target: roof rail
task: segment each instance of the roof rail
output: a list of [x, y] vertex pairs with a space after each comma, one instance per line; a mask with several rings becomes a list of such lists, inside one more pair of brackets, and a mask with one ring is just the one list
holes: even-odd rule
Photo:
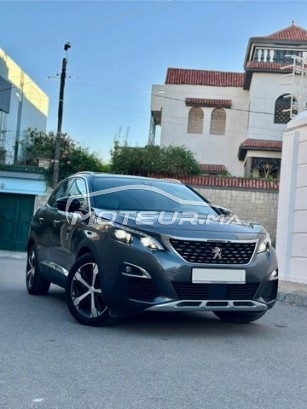
[[80, 171], [76, 173], [79, 174], [86, 174], [93, 175], [96, 173], [92, 171]]
[[159, 180], [162, 180], [167, 182], [178, 183], [176, 184], [181, 184], [183, 183], [179, 180], [174, 178], [175, 179], [171, 178], [159, 178]]

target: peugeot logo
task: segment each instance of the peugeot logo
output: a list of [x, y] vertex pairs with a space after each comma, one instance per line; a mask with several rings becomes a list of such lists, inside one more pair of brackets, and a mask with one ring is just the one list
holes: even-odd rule
[[213, 255], [213, 260], [217, 259], [221, 260], [222, 258], [222, 249], [219, 247], [214, 247], [212, 250], [212, 252], [214, 256]]

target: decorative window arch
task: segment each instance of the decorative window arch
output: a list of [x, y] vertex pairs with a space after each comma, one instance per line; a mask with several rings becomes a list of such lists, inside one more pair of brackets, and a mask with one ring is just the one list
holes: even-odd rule
[[226, 121], [226, 113], [224, 109], [222, 108], [216, 108], [212, 111], [211, 115], [210, 134], [217, 135], [225, 135]]
[[204, 114], [202, 108], [198, 107], [192, 107], [189, 112], [188, 121], [188, 133], [195, 133], [199, 134], [203, 132], [203, 128]]
[[[289, 122], [291, 118], [291, 111], [290, 113], [291, 105], [291, 96], [288, 94], [284, 94], [282, 95], [276, 99], [275, 103], [274, 118], [274, 123], [281, 124], [285, 124]], [[292, 106], [297, 112], [297, 101], [295, 97], [293, 97]], [[294, 113], [293, 111], [292, 114]]]

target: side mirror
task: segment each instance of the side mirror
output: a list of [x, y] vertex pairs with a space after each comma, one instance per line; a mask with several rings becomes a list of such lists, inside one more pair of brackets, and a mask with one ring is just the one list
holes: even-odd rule
[[230, 216], [234, 214], [234, 212], [233, 211], [228, 209], [221, 206], [212, 206], [218, 213], [226, 216]]
[[[81, 209], [82, 205], [82, 204], [79, 199], [75, 198], [76, 199], [71, 199], [71, 197], [63, 197], [56, 200], [56, 206], [58, 210], [72, 212], [76, 211]], [[68, 204], [69, 202], [69, 206], [68, 208]]]

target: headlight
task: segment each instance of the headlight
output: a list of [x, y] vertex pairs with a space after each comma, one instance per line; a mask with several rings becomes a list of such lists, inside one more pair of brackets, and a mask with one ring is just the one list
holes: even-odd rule
[[271, 241], [270, 236], [267, 232], [264, 237], [264, 238], [259, 241], [258, 246], [257, 253], [261, 253], [266, 251], [269, 247], [271, 245]]
[[163, 248], [161, 244], [156, 240], [153, 238], [149, 236], [144, 236], [143, 238], [142, 236], [140, 240], [144, 247], [146, 247], [152, 250], [163, 250]]
[[116, 229], [112, 229], [110, 233], [111, 233], [111, 237], [118, 241], [128, 244], [131, 244], [133, 240], [132, 237], [131, 233], [127, 232], [126, 230], [120, 229], [114, 228]]
[[126, 244], [132, 244], [134, 241], [134, 239], [139, 240], [142, 245], [147, 248], [153, 250], [164, 250], [164, 249], [160, 242], [154, 238], [150, 236], [136, 230], [127, 227], [123, 228], [113, 225], [109, 227], [109, 232], [111, 237], [116, 240]]

